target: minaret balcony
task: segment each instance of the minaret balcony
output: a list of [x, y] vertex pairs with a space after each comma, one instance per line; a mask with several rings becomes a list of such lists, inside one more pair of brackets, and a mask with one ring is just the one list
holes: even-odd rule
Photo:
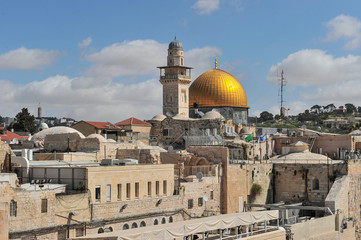
[[172, 75], [168, 74], [169, 75], [164, 75], [162, 76], [161, 74], [160, 79], [184, 79], [191, 80], [191, 76], [187, 75], [183, 75], [177, 74]]

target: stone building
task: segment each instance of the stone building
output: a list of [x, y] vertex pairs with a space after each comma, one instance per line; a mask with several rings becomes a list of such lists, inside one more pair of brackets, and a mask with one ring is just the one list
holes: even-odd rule
[[[71, 161], [92, 160], [100, 162], [100, 160], [108, 158], [111, 159], [115, 159], [127, 155], [121, 152], [122, 149], [138, 149], [137, 151], [144, 151], [139, 149], [146, 148], [150, 150], [155, 150], [151, 153], [154, 158], [158, 158], [156, 152], [160, 152], [159, 147], [151, 147], [146, 145], [142, 142], [136, 141], [131, 143], [127, 142], [116, 142], [112, 139], [105, 139], [101, 134], [91, 134], [86, 137], [80, 132], [73, 128], [65, 127], [53, 127], [39, 132], [33, 136], [33, 141], [41, 141], [43, 145], [43, 152], [35, 154], [35, 160], [64, 160]], [[144, 157], [142, 163], [151, 162], [148, 158]]]
[[189, 85], [191, 81], [191, 68], [184, 66], [183, 46], [175, 37], [174, 40], [169, 44], [167, 60], [167, 66], [158, 67], [160, 70], [160, 81], [163, 86], [163, 114], [169, 116], [174, 116], [178, 114], [188, 118], [189, 114]]
[[163, 86], [163, 114], [157, 115], [147, 122], [153, 124], [150, 133], [150, 138], [151, 144], [158, 144], [173, 145], [178, 148], [182, 148], [194, 145], [222, 145], [225, 138], [230, 139], [239, 139], [243, 125], [248, 123], [248, 110], [246, 93], [239, 81], [230, 74], [217, 68], [217, 60], [214, 69], [208, 71], [200, 76], [189, 86], [191, 80], [190, 67], [184, 67], [183, 45], [175, 39], [169, 44], [167, 62], [167, 66], [160, 67], [160, 81]]
[[21, 136], [11, 131], [8, 131], [6, 127], [0, 127], [0, 142], [5, 142], [13, 144], [17, 144], [21, 142], [21, 141], [28, 140], [28, 137]]
[[9, 145], [6, 143], [0, 141], [0, 172], [6, 172], [10, 171], [10, 161], [11, 155], [13, 155], [12, 151]]
[[278, 202], [282, 201], [287, 202], [311, 202], [322, 207], [335, 179], [343, 174], [347, 173], [346, 169], [347, 167], [343, 160], [333, 160], [323, 155], [307, 152], [293, 152], [287, 154], [274, 157], [268, 161], [274, 164], [272, 173], [274, 184], [273, 190], [274, 194], [274, 202]]
[[218, 112], [227, 119], [232, 119], [233, 123], [240, 124], [248, 124], [248, 110], [246, 93], [243, 87], [235, 77], [225, 71], [217, 68], [217, 58], [215, 61], [215, 68], [208, 71], [199, 76], [191, 85], [189, 89], [189, 95], [190, 117], [198, 117], [210, 111], [216, 111]]
[[71, 127], [77, 130], [83, 134], [84, 136], [88, 136], [92, 134], [97, 134], [101, 135], [106, 139], [114, 139], [112, 140], [118, 141], [120, 136], [121, 136], [121, 132], [122, 128], [115, 125], [109, 122], [105, 122], [85, 121], [81, 121], [71, 126]]
[[343, 135], [319, 135], [314, 133], [313, 135], [307, 136], [286, 137], [282, 137], [274, 136], [275, 145], [274, 146], [276, 154], [283, 154], [282, 150], [284, 147], [296, 142], [301, 141], [307, 143], [309, 146], [310, 151], [314, 153], [327, 154], [328, 157], [334, 159], [342, 159], [346, 156], [342, 152], [346, 150], [349, 152], [354, 151], [360, 150], [358, 143], [361, 142], [361, 136]]
[[133, 117], [132, 117], [116, 123], [115, 125], [121, 128], [122, 128], [122, 134], [121, 141], [140, 141], [148, 145], [149, 145], [150, 132], [151, 128], [151, 124]]
[[[223, 143], [222, 132], [223, 117], [218, 114], [220, 113], [212, 112], [200, 119], [184, 118], [176, 116], [174, 117], [165, 117], [157, 115], [153, 118], [154, 119], [147, 121], [153, 125], [150, 132], [151, 144], [157, 145], [155, 144], [173, 145], [177, 147], [187, 147], [193, 145], [219, 145]], [[208, 116], [213, 113], [213, 116]]]
[[[167, 164], [149, 165], [76, 167], [72, 165], [47, 166], [44, 163], [30, 170], [30, 174], [20, 186], [16, 174], [0, 174], [1, 192], [6, 194], [0, 196], [0, 203], [7, 203], [9, 217], [8, 221], [10, 239], [34, 238], [39, 239], [64, 239], [70, 237], [82, 236], [86, 234], [96, 234], [104, 232], [162, 224], [170, 222], [183, 220], [183, 211], [182, 197], [174, 193], [174, 165]], [[33, 218], [38, 218], [35, 224]]]

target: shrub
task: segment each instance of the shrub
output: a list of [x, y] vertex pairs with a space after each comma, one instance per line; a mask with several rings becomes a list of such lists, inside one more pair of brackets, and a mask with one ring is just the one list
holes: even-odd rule
[[252, 186], [251, 190], [251, 194], [254, 195], [255, 195], [259, 194], [262, 190], [262, 186], [260, 184], [254, 183]]

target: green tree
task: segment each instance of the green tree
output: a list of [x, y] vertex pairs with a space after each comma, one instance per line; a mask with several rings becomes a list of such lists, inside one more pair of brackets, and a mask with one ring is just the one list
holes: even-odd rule
[[22, 108], [21, 112], [18, 113], [15, 118], [15, 122], [12, 127], [13, 127], [15, 131], [26, 131], [31, 133], [31, 134], [35, 133], [36, 129], [35, 122], [35, 117], [29, 113], [27, 108]]
[[266, 111], [263, 111], [260, 115], [260, 119], [259, 117], [260, 122], [268, 121], [269, 120], [273, 120], [273, 114]]
[[327, 112], [333, 112], [336, 108], [336, 106], [332, 103], [330, 104], [328, 104], [328, 105], [323, 108], [325, 108]]
[[311, 107], [311, 111], [313, 112], [320, 113], [322, 107], [318, 105], [315, 105]]
[[356, 111], [356, 107], [352, 104], [350, 103], [346, 103], [345, 105], [346, 111], [348, 114], [352, 114]]

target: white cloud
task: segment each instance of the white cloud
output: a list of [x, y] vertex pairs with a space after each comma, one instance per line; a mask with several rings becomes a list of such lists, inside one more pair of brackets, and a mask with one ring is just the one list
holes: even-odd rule
[[270, 68], [269, 74], [266, 80], [273, 82], [278, 82], [280, 73], [283, 68], [285, 71], [285, 77], [289, 84], [303, 86], [307, 86], [328, 85], [346, 80], [361, 79], [361, 57], [359, 56], [349, 55], [345, 57], [341, 57], [337, 58], [321, 50], [315, 49], [301, 50], [295, 53], [291, 54], [285, 59]]
[[328, 41], [334, 41], [339, 39], [342, 38], [348, 39], [345, 45], [345, 48], [350, 50], [355, 49], [361, 46], [361, 23], [358, 19], [351, 16], [345, 15], [342, 14], [329, 21], [326, 25], [328, 29], [328, 33], [326, 38], [323, 40]]
[[325, 104], [333, 103], [337, 106], [342, 105], [346, 103], [352, 103], [356, 105], [361, 105], [360, 93], [361, 85], [361, 78], [355, 80], [348, 80], [333, 84], [327, 86], [319, 87], [311, 93], [306, 93], [303, 97], [308, 100], [311, 100], [317, 102], [321, 102]]
[[135, 116], [141, 118], [149, 118], [161, 112], [162, 88], [157, 79], [151, 79], [143, 82], [127, 85], [113, 82], [101, 87], [90, 88], [84, 89], [72, 87], [72, 82], [78, 79], [57, 75], [46, 79], [42, 81], [36, 81], [22, 85], [15, 85], [8, 81], [0, 81], [3, 92], [7, 93], [4, 97], [7, 101], [0, 105], [0, 112], [6, 112], [7, 109], [20, 109], [23, 107], [28, 107], [32, 102], [35, 106], [38, 102], [42, 102], [44, 112], [52, 111], [54, 113], [67, 113], [67, 116], [76, 118], [78, 120], [82, 119], [93, 120], [104, 120], [116, 122], [131, 116]]
[[166, 64], [167, 48], [167, 44], [162, 44], [152, 40], [136, 40], [132, 41], [125, 41], [113, 44], [102, 49], [101, 51], [85, 56], [86, 60], [95, 64], [85, 72], [85, 77], [90, 78], [94, 78], [102, 83], [111, 81], [113, 78], [123, 76], [137, 76], [150, 74], [155, 75], [159, 73], [156, 67]]
[[7, 69], [24, 70], [30, 70], [39, 69], [43, 67], [47, 66], [53, 63], [57, 58], [60, 52], [53, 50], [48, 51], [40, 49], [28, 49], [24, 47], [19, 48], [0, 55], [0, 69], [9, 70]]
[[192, 72], [192, 78], [195, 79], [201, 74], [213, 68], [214, 68], [214, 64], [215, 56], [220, 56], [222, 53], [221, 49], [214, 47], [205, 47], [201, 48], [197, 48], [184, 52], [185, 64], [187, 66], [193, 67]]
[[[162, 112], [162, 86], [159, 82], [159, 71], [156, 67], [165, 65], [168, 45], [159, 43], [153, 40], [135, 40], [110, 45], [93, 54], [88, 55], [84, 58], [94, 63], [90, 68], [85, 70], [83, 75], [76, 78], [60, 75], [52, 76], [40, 81], [35, 81], [25, 84], [15, 84], [8, 81], [0, 81], [5, 102], [0, 105], [0, 113], [5, 116], [13, 116], [23, 107], [28, 107], [35, 114], [39, 101], [43, 108], [43, 115], [62, 117], [72, 117], [78, 120], [95, 120], [116, 122], [132, 116], [142, 119], [148, 119]], [[192, 72], [193, 77], [198, 72], [213, 69], [213, 60], [215, 55], [221, 55], [221, 50], [214, 47], [206, 47], [189, 50], [185, 52], [185, 64], [195, 68], [196, 72]], [[6, 112], [11, 110], [16, 112]]]
[[198, 0], [193, 6], [194, 9], [197, 9], [199, 14], [202, 15], [210, 14], [212, 12], [219, 9], [219, 5], [220, 1], [218, 0]]
[[79, 48], [84, 48], [88, 47], [91, 43], [92, 42], [92, 38], [90, 37], [87, 38], [82, 41], [83, 42], [78, 43]]
[[[168, 44], [162, 44], [153, 40], [136, 40], [132, 41], [126, 41], [113, 44], [104, 48], [98, 52], [85, 56], [86, 60], [95, 63], [85, 73], [83, 77], [72, 83], [74, 87], [83, 88], [91, 87], [97, 85], [102, 85], [111, 82], [114, 78], [121, 77], [123, 81], [131, 81], [132, 78], [137, 79], [141, 76], [148, 75], [159, 76], [158, 66], [165, 66], [166, 64]], [[213, 68], [211, 61], [216, 55], [220, 55], [222, 53], [220, 49], [215, 47], [205, 47], [188, 50], [184, 52], [186, 66], [193, 67], [192, 76], [197, 76], [207, 70]]]

